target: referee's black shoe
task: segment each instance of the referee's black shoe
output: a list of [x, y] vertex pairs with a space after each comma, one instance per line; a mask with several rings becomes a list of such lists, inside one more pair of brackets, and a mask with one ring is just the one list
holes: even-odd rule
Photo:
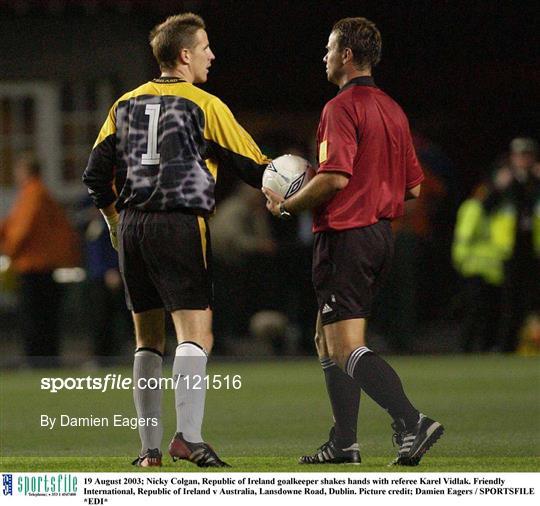
[[194, 463], [199, 467], [230, 467], [230, 465], [221, 460], [211, 446], [204, 442], [194, 443], [186, 441], [181, 433], [176, 433], [169, 445], [169, 453], [173, 460], [174, 461], [181, 459], [188, 460]]
[[299, 464], [360, 464], [361, 460], [358, 442], [342, 449], [342, 445], [337, 444], [334, 427], [331, 428], [329, 436], [329, 440], [320, 447], [315, 454], [311, 455], [303, 456], [299, 459]]
[[399, 445], [398, 456], [390, 465], [413, 466], [417, 466], [424, 455], [436, 442], [440, 438], [444, 432], [444, 427], [439, 423], [429, 418], [421, 413], [419, 419], [415, 427], [411, 430], [406, 430], [402, 421], [396, 421], [391, 425], [395, 432], [393, 438], [395, 442]]

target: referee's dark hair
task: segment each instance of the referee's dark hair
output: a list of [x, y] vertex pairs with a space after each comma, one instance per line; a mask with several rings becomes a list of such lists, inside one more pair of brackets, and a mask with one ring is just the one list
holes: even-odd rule
[[362, 17], [351, 17], [341, 19], [335, 23], [332, 29], [337, 35], [338, 48], [341, 50], [348, 48], [352, 50], [353, 56], [353, 61], [360, 71], [369, 67], [373, 68], [378, 64], [381, 58], [382, 46], [381, 34], [375, 24], [371, 21]]
[[161, 69], [173, 69], [176, 65], [179, 51], [184, 48], [192, 48], [194, 35], [200, 29], [205, 29], [205, 24], [202, 18], [194, 13], [189, 12], [169, 17], [162, 23], [153, 28], [149, 37], [153, 53]]

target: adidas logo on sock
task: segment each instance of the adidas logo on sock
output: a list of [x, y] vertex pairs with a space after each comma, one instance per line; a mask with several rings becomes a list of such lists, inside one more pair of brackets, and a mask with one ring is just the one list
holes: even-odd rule
[[322, 314], [325, 314], [330, 312], [334, 310], [327, 304], [323, 305]]

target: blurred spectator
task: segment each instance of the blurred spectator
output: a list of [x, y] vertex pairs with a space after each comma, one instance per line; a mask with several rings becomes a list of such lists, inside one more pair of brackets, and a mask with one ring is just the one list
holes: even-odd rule
[[[458, 184], [454, 167], [454, 165], [442, 148], [418, 131], [412, 131], [413, 143], [418, 157], [421, 162], [423, 168], [428, 168], [444, 186], [450, 198], [448, 203], [450, 207], [455, 200], [458, 192], [457, 187]], [[440, 209], [440, 212], [445, 212], [445, 209]], [[426, 126], [427, 130], [429, 133], [429, 127]]]
[[[277, 275], [276, 280], [279, 286], [277, 299], [273, 306], [286, 315], [289, 321], [289, 333], [296, 334], [298, 351], [301, 354], [312, 355], [315, 351], [314, 340], [315, 328], [314, 324], [317, 316], [317, 304], [312, 282], [312, 249], [313, 239], [311, 210], [307, 210], [293, 217], [287, 221], [271, 217], [272, 234], [276, 238], [277, 246], [277, 252], [274, 264]], [[276, 156], [284, 154], [292, 154], [311, 160], [310, 151], [305, 142], [288, 134], [278, 133], [264, 137], [273, 146], [267, 150]]]
[[416, 276], [417, 282], [416, 313], [419, 321], [424, 322], [444, 319], [448, 317], [447, 309], [453, 295], [456, 275], [451, 262], [451, 248], [454, 222], [458, 204], [458, 179], [453, 163], [439, 146], [418, 132], [413, 132], [413, 141], [419, 160], [426, 175], [426, 179], [422, 186], [422, 192], [420, 198], [408, 204], [412, 209], [396, 224], [399, 229], [402, 220], [402, 227], [414, 231], [419, 241]]
[[126, 329], [131, 328], [131, 319], [125, 303], [123, 287], [118, 264], [118, 256], [111, 244], [108, 228], [101, 215], [89, 199], [86, 202], [90, 220], [87, 224], [84, 234], [85, 257], [88, 280], [88, 289], [89, 303], [92, 313], [90, 325], [90, 335], [93, 348], [94, 358], [98, 365], [108, 365], [114, 362], [119, 353], [122, 343], [120, 336], [122, 332], [127, 333]]
[[420, 197], [413, 201], [406, 202], [404, 215], [392, 223], [394, 234], [394, 256], [391, 273], [382, 287], [375, 300], [373, 320], [371, 324], [375, 331], [383, 336], [393, 351], [404, 353], [414, 351], [414, 338], [418, 333], [418, 326], [432, 321], [442, 321], [447, 318], [447, 311], [453, 290], [455, 274], [451, 266], [450, 249], [456, 204], [456, 177], [453, 164], [440, 147], [419, 132], [413, 132], [413, 143], [425, 176]]
[[540, 314], [536, 313], [531, 315], [528, 317], [524, 326], [521, 331], [520, 340], [517, 352], [518, 354], [526, 356], [536, 356], [540, 355]]
[[487, 212], [484, 205], [489, 195], [489, 184], [481, 184], [471, 197], [463, 202], [458, 211], [452, 250], [453, 263], [456, 269], [465, 279], [464, 316], [460, 342], [462, 351], [490, 351], [495, 347], [500, 319], [501, 301], [501, 287], [504, 277], [504, 261], [508, 254], [508, 234], [500, 234], [500, 216], [495, 212]]
[[437, 251], [438, 242], [433, 238], [437, 225], [437, 214], [442, 202], [446, 196], [446, 190], [442, 181], [428, 167], [423, 167], [425, 178], [422, 184], [422, 190], [418, 199], [407, 202], [405, 215], [393, 222], [394, 238], [394, 256], [391, 272], [377, 297], [373, 326], [385, 336], [393, 350], [399, 352], [410, 352], [420, 316], [420, 308], [425, 305], [424, 297], [432, 296], [437, 289], [436, 284], [440, 282], [435, 273], [440, 275], [441, 269], [436, 269], [443, 259]]
[[[296, 226], [297, 238], [296, 247], [289, 250], [289, 256], [283, 260], [290, 263], [289, 274], [286, 280], [290, 294], [288, 304], [291, 309], [288, 313], [289, 319], [296, 320], [300, 330], [298, 353], [312, 355], [315, 351], [314, 338], [315, 332], [315, 324], [317, 317], [317, 305], [312, 280], [312, 252], [313, 246], [312, 219], [311, 212], [305, 210], [291, 220]], [[286, 250], [282, 255], [287, 255]]]
[[220, 205], [215, 217], [210, 222], [216, 284], [215, 289], [215, 301], [214, 324], [218, 351], [223, 351], [221, 337], [240, 337], [247, 334], [249, 319], [254, 313], [263, 308], [267, 309], [272, 305], [270, 297], [278, 291], [271, 286], [273, 279], [272, 273], [273, 265], [272, 260], [276, 251], [276, 245], [271, 234], [268, 215], [265, 208], [263, 194], [258, 190], [242, 184], [233, 194]]
[[52, 274], [55, 268], [76, 266], [79, 261], [79, 247], [77, 234], [71, 226], [62, 208], [52, 197], [40, 178], [40, 164], [31, 154], [25, 154], [16, 160], [14, 168], [15, 181], [19, 191], [15, 202], [7, 217], [0, 224], [0, 250], [11, 259], [13, 269], [19, 277], [20, 287], [20, 327], [25, 352], [31, 366], [56, 366], [59, 362], [60, 347], [59, 318], [62, 295], [60, 287], [53, 279]]
[[540, 270], [540, 166], [538, 162], [539, 146], [536, 140], [529, 138], [515, 138], [510, 145], [510, 154], [508, 164], [499, 169], [495, 175], [493, 189], [484, 204], [487, 211], [499, 213], [501, 222], [501, 234], [505, 234], [509, 247], [509, 254], [504, 266], [503, 297], [503, 307], [499, 345], [502, 351], [511, 352], [516, 350], [519, 333], [528, 313], [537, 312], [540, 308], [540, 280], [538, 274]]
[[288, 335], [289, 323], [288, 319], [283, 313], [276, 311], [263, 310], [258, 312], [250, 318], [249, 331], [254, 340], [257, 340], [268, 343], [274, 355], [283, 356], [287, 351], [291, 351], [289, 345], [290, 340]]

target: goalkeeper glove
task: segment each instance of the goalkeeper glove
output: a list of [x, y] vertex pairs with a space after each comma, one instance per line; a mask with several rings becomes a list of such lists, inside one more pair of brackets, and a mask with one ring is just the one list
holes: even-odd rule
[[104, 216], [105, 220], [109, 229], [111, 243], [114, 249], [118, 252], [118, 234], [119, 214], [116, 213], [108, 216]]

